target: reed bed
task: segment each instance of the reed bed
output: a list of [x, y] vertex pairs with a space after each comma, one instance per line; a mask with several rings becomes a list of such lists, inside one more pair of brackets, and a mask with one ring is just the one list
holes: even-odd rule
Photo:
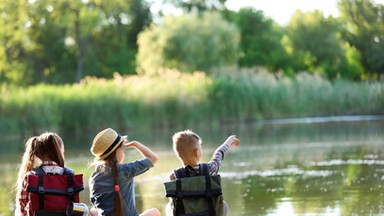
[[232, 68], [215, 69], [209, 76], [202, 72], [187, 74], [172, 70], [165, 70], [158, 76], [137, 75], [133, 76], [122, 76], [115, 74], [113, 79], [103, 79], [91, 77], [87, 77], [78, 84], [68, 85], [38, 85], [25, 88], [1, 87], [0, 110], [0, 130], [4, 133], [30, 134], [48, 130], [68, 132], [78, 134], [97, 131], [109, 126], [119, 129], [126, 129], [132, 127], [157, 127], [180, 126], [189, 128], [199, 126], [206, 126], [210, 124], [221, 124], [233, 121], [249, 121], [276, 118], [340, 115], [363, 115], [384, 114], [384, 82], [355, 82], [343, 80], [330, 81], [316, 74], [312, 75], [305, 73], [299, 74], [292, 78], [277, 74], [270, 73], [261, 68], [244, 69]]

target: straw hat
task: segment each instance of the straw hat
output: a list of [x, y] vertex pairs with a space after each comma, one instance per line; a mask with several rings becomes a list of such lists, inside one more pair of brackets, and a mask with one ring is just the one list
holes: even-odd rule
[[110, 128], [107, 128], [98, 133], [93, 140], [92, 146], [90, 150], [94, 156], [98, 158], [99, 159], [103, 159], [107, 157], [109, 155], [125, 140], [126, 140], [126, 136], [121, 136], [114, 130]]

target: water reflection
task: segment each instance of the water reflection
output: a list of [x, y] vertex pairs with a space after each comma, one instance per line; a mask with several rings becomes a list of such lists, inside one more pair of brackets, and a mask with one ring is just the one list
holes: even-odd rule
[[[295, 215], [320, 215], [324, 214], [341, 215], [379, 215], [383, 213], [383, 190], [382, 183], [383, 173], [382, 169], [383, 167], [382, 162], [365, 164], [366, 163], [356, 163], [348, 164], [349, 160], [339, 164], [323, 166], [292, 167], [285, 169], [270, 170], [261, 172], [257, 171], [243, 173], [242, 177], [231, 178], [235, 179], [232, 185], [226, 181], [226, 186], [231, 185], [230, 188], [237, 188], [241, 193], [240, 199], [243, 201], [241, 205], [235, 205], [229, 201], [230, 206], [239, 206], [242, 211], [240, 215], [288, 215], [287, 211]], [[232, 189], [230, 193], [226, 191], [226, 197], [236, 197]], [[238, 215], [236, 211], [232, 215]]]
[[[224, 197], [230, 206], [229, 215], [234, 216], [275, 215], [380, 215], [384, 213], [384, 189], [382, 185], [384, 178], [384, 121], [363, 121], [361, 122], [340, 122], [309, 124], [283, 124], [278, 125], [270, 124], [266, 125], [254, 124], [231, 124], [219, 127], [203, 128], [191, 128], [203, 137], [204, 160], [208, 160], [213, 150], [231, 134], [238, 134], [242, 142], [240, 148], [230, 150], [226, 156], [221, 171], [224, 188]], [[164, 214], [164, 206], [167, 200], [164, 196], [163, 183], [167, 178], [172, 169], [180, 165], [171, 149], [171, 137], [174, 132], [185, 128], [171, 128], [148, 132], [144, 130], [133, 130], [128, 133], [132, 139], [137, 139], [151, 146], [162, 158], [156, 167], [137, 179], [136, 186], [138, 208], [143, 209], [158, 207]], [[77, 172], [84, 173], [84, 178], [86, 182], [92, 170], [88, 169], [87, 162], [92, 158], [89, 152], [90, 140], [93, 136], [83, 138], [80, 142], [70, 140], [70, 137], [63, 136], [67, 146], [66, 151], [67, 165], [71, 167]], [[0, 202], [5, 203], [11, 203], [13, 194], [9, 192], [9, 185], [14, 183], [16, 171], [16, 162], [20, 158], [11, 162], [1, 157], [1, 164], [8, 164], [0, 167], [0, 172], [4, 178], [0, 179]], [[9, 155], [16, 158], [21, 148], [5, 148], [1, 139], [1, 156]], [[1, 205], [0, 214], [7, 215], [12, 215], [8, 205]], [[127, 158], [133, 159], [140, 156], [134, 151], [128, 151]], [[81, 196], [81, 200], [89, 204], [88, 189]]]

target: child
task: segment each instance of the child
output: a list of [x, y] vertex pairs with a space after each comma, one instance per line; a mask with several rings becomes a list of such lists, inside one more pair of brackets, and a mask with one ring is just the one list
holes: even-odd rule
[[[94, 206], [91, 210], [91, 215], [135, 216], [139, 215], [137, 211], [135, 202], [134, 185], [133, 181], [135, 176], [139, 175], [145, 172], [155, 164], [158, 160], [158, 156], [144, 145], [137, 141], [128, 142], [126, 136], [120, 136], [114, 129], [108, 128], [96, 134], [91, 148], [91, 152], [95, 157], [94, 162], [95, 166], [95, 170], [89, 180], [91, 202]], [[130, 147], [136, 148], [143, 156], [143, 159], [132, 162], [124, 163], [125, 154], [124, 150]], [[140, 214], [142, 216], [152, 215], [157, 216], [161, 214], [158, 209], [152, 208]]]
[[[38, 215], [38, 212], [48, 215], [48, 212], [55, 215], [65, 215], [66, 208], [70, 201], [79, 202], [79, 192], [83, 190], [82, 179], [82, 175], [74, 175], [71, 169], [64, 167], [64, 145], [62, 139], [55, 133], [47, 132], [40, 135], [29, 138], [25, 145], [25, 150], [19, 172], [17, 181], [16, 206], [15, 215]], [[67, 191], [70, 186], [74, 191], [74, 195], [69, 195]], [[48, 188], [51, 188], [60, 193], [52, 194]], [[69, 187], [67, 179], [72, 178], [72, 183]], [[35, 167], [36, 162], [40, 162], [39, 166]], [[43, 195], [39, 192], [44, 190]], [[42, 184], [40, 184], [40, 176]]]
[[[172, 138], [173, 144], [173, 149], [175, 153], [185, 167], [187, 167], [187, 172], [189, 172], [189, 176], [194, 176], [199, 175], [199, 165], [201, 161], [202, 155], [202, 141], [200, 137], [195, 133], [189, 130], [186, 130], [175, 133]], [[237, 147], [241, 142], [233, 135], [228, 137], [226, 141], [218, 148], [217, 148], [208, 164], [208, 169], [209, 175], [213, 176], [218, 174], [219, 169], [224, 158], [224, 153], [228, 150], [230, 146]], [[170, 176], [171, 181], [176, 179], [174, 171]], [[171, 207], [169, 203], [166, 210], [168, 215], [170, 215], [170, 209]], [[224, 202], [224, 215], [226, 215], [227, 206]]]

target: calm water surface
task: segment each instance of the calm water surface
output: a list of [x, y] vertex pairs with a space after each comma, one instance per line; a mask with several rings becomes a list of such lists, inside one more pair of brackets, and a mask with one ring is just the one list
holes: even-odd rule
[[[192, 129], [203, 138], [204, 161], [208, 161], [215, 148], [219, 145], [231, 134], [237, 134], [241, 141], [241, 147], [227, 151], [221, 171], [224, 188], [224, 197], [229, 205], [229, 216], [280, 215], [384, 215], [384, 133], [384, 120], [371, 120], [369, 121], [355, 121], [302, 123], [307, 121], [283, 122], [262, 124], [254, 123], [232, 124], [219, 128]], [[184, 128], [175, 128], [163, 130], [153, 130], [139, 129], [129, 132], [130, 139], [136, 139], [147, 145], [159, 154], [161, 160], [155, 167], [137, 178], [135, 186], [139, 210], [156, 207], [163, 211], [167, 200], [164, 195], [163, 181], [167, 181], [169, 173], [181, 165], [172, 152], [171, 137], [173, 133]], [[13, 215], [13, 190], [11, 190], [16, 178], [17, 167], [22, 149], [22, 142], [14, 138], [2, 137], [0, 141], [1, 174], [0, 185], [0, 215]], [[71, 135], [62, 135], [66, 146], [66, 164], [78, 173], [84, 173], [85, 185], [93, 169], [87, 166], [92, 157], [89, 151], [92, 135], [74, 140]], [[127, 150], [126, 156], [127, 160], [141, 157], [135, 150]], [[81, 195], [82, 202], [89, 204], [88, 187]]]

